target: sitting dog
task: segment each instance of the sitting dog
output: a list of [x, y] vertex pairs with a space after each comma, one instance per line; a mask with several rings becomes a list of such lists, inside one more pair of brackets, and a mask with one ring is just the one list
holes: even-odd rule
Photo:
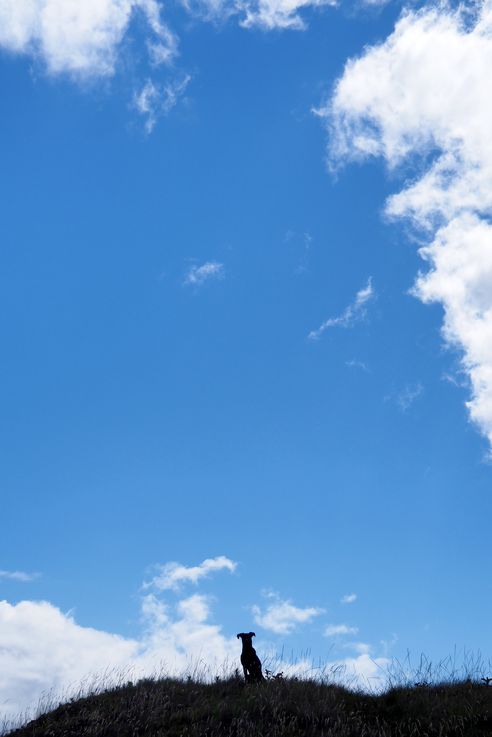
[[256, 636], [254, 632], [250, 632], [248, 633], [241, 633], [237, 634], [237, 638], [242, 640], [241, 662], [243, 669], [246, 682], [258, 682], [264, 680], [261, 663], [252, 644], [252, 638]]

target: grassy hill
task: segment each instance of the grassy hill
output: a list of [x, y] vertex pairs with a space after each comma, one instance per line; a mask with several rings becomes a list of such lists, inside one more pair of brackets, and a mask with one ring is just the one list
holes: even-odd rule
[[260, 684], [245, 684], [241, 678], [236, 677], [205, 684], [192, 680], [162, 679], [156, 680], [148, 679], [116, 688], [64, 704], [10, 734], [14, 737], [309, 737], [468, 737], [492, 735], [492, 686], [470, 681], [393, 688], [377, 696], [351, 691], [341, 687], [312, 681], [289, 679], [270, 680]]

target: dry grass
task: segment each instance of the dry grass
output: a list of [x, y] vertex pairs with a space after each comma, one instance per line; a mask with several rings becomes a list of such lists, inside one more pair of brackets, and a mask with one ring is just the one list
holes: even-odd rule
[[259, 684], [245, 684], [239, 674], [207, 682], [192, 676], [183, 679], [156, 677], [105, 688], [79, 698], [74, 698], [10, 733], [14, 737], [182, 737], [460, 737], [492, 736], [492, 688], [478, 677], [460, 679], [451, 659], [439, 664], [439, 673], [448, 676], [439, 682], [435, 677], [436, 671], [425, 659], [410, 673], [419, 685], [408, 683], [410, 670], [397, 662], [388, 676], [389, 687], [378, 694], [333, 684], [326, 675], [315, 679], [273, 678]]

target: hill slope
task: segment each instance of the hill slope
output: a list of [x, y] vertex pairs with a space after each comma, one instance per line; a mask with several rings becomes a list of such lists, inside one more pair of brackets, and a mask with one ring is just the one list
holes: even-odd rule
[[492, 687], [470, 682], [408, 688], [394, 688], [379, 696], [351, 692], [337, 686], [293, 679], [267, 681], [261, 684], [245, 684], [238, 677], [209, 684], [170, 679], [142, 681], [67, 703], [10, 733], [12, 737], [139, 737], [344, 737], [468, 737], [492, 735]]

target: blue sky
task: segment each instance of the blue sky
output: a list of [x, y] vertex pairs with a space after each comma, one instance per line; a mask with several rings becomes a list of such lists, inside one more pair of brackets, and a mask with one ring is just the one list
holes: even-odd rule
[[488, 145], [492, 106], [484, 98], [492, 55], [490, 3], [462, 16], [451, 7], [268, 2], [161, 5], [157, 0], [87, 2], [0, 0], [0, 196], [1, 465], [0, 662], [10, 681], [0, 681], [0, 704], [8, 716], [36, 699], [42, 688], [63, 686], [111, 664], [149, 670], [160, 659], [179, 671], [193, 657], [209, 664], [239, 655], [235, 632], [256, 630], [259, 655], [283, 649], [301, 661], [343, 662], [368, 679], [377, 677], [392, 657], [424, 653], [436, 660], [457, 649], [490, 653], [490, 444], [492, 437], [492, 253], [489, 217], [492, 206], [492, 161]]

